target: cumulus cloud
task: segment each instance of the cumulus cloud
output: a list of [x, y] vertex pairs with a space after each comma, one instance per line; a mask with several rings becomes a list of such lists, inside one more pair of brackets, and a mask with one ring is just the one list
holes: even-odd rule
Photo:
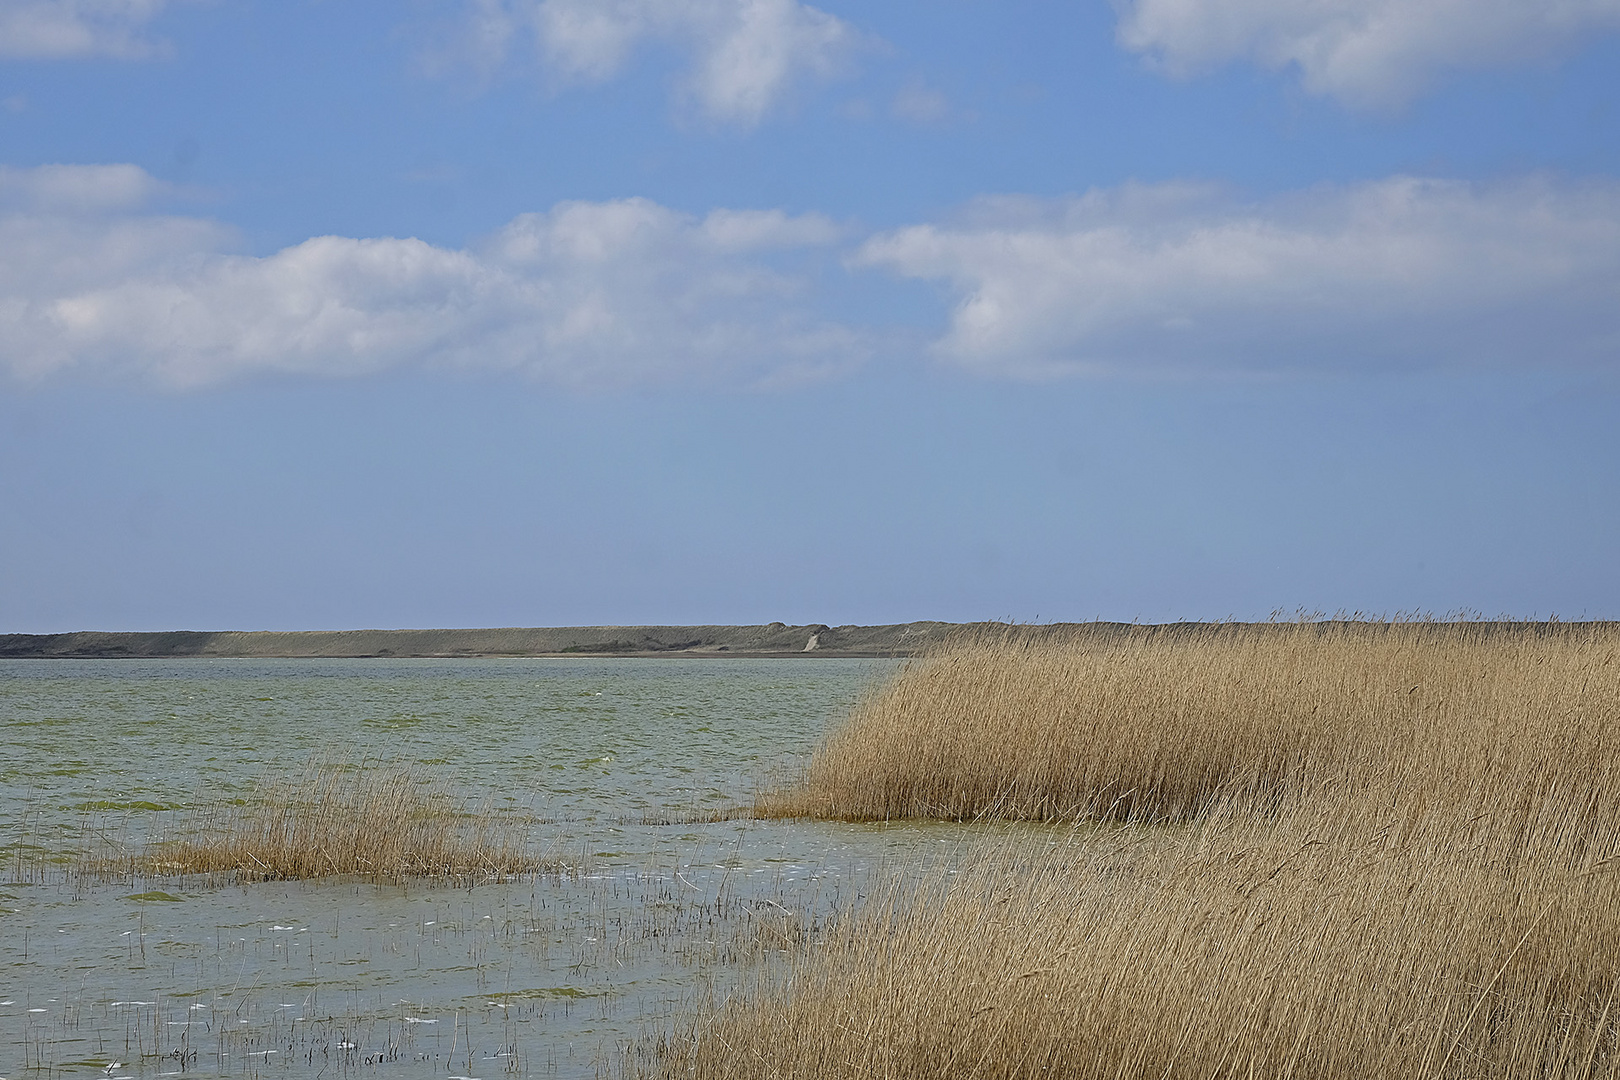
[[1620, 363], [1620, 183], [1577, 185], [1539, 178], [1486, 187], [1436, 180], [1395, 178], [1351, 187], [1325, 187], [1255, 205], [1239, 205], [1211, 189], [1182, 185], [1132, 186], [1059, 201], [985, 200], [952, 224], [920, 224], [869, 238], [854, 263], [947, 284], [955, 299], [948, 330], [933, 346], [942, 358], [984, 372], [1037, 378], [1064, 373], [1381, 365], [1603, 364]]
[[947, 326], [931, 347], [942, 361], [991, 375], [1030, 378], [1083, 374], [1540, 365], [1620, 367], [1620, 181], [1576, 183], [1541, 176], [1489, 185], [1401, 177], [1242, 203], [1219, 189], [1189, 184], [1132, 185], [1061, 200], [984, 198], [948, 221], [917, 224], [854, 240], [821, 215], [727, 208], [692, 216], [644, 199], [566, 203], [515, 218], [476, 244], [454, 250], [409, 238], [316, 237], [266, 256], [243, 254], [235, 231], [217, 222], [150, 209], [180, 196], [134, 166], [50, 166], [0, 170], [0, 368], [26, 379], [71, 372], [127, 375], [185, 387], [264, 372], [340, 377], [403, 367], [518, 372], [552, 384], [604, 387], [691, 380], [754, 384], [826, 375], [855, 366], [871, 349], [871, 336], [828, 316], [817, 273], [853, 241], [844, 264], [942, 284], [950, 304]]
[[76, 369], [129, 372], [181, 387], [261, 372], [355, 375], [403, 365], [513, 370], [555, 383], [587, 387], [710, 377], [757, 382], [810, 376], [855, 363], [864, 347], [857, 335], [808, 315], [803, 274], [792, 267], [795, 257], [838, 240], [839, 230], [827, 219], [768, 211], [718, 210], [699, 218], [641, 199], [562, 203], [546, 212], [521, 215], [474, 247], [454, 251], [415, 239], [317, 237], [262, 258], [233, 252], [232, 232], [211, 221], [140, 213], [113, 193], [155, 183], [132, 167], [58, 167], [0, 172], [0, 362], [25, 378]]
[[603, 82], [619, 74], [642, 45], [654, 43], [675, 47], [691, 61], [681, 80], [679, 90], [713, 120], [753, 126], [798, 82], [837, 75], [859, 44], [860, 36], [843, 20], [794, 0], [468, 0], [461, 39], [461, 56], [487, 72], [502, 66], [518, 51], [533, 50], [550, 76], [559, 84]]
[[0, 0], [0, 57], [21, 58], [73, 58], [99, 56], [122, 58], [143, 58], [162, 51], [161, 45], [140, 35], [142, 28], [162, 11], [166, 0]]
[[1362, 108], [1398, 105], [1422, 90], [1439, 73], [1532, 61], [1553, 55], [1595, 35], [1620, 29], [1620, 0], [1115, 0], [1120, 16], [1118, 36], [1124, 47], [1149, 55], [1174, 75], [1194, 74], [1233, 60], [1248, 60], [1273, 69], [1296, 67], [1306, 88]]

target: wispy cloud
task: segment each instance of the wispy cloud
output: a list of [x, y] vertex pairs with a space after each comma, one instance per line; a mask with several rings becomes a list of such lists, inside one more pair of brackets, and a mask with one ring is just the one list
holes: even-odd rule
[[921, 124], [936, 123], [946, 120], [950, 114], [950, 103], [943, 93], [929, 86], [919, 79], [911, 79], [899, 89], [891, 101], [890, 112], [899, 119]]
[[863, 39], [847, 22], [795, 0], [467, 0], [455, 43], [439, 59], [468, 63], [488, 75], [513, 61], [533, 57], [556, 85], [600, 83], [619, 75], [643, 46], [657, 43], [678, 50], [689, 60], [676, 91], [710, 119], [746, 127], [756, 125], [796, 84], [833, 77], [845, 68]]
[[168, 187], [136, 165], [127, 164], [105, 165], [47, 165], [28, 168], [17, 168], [0, 165], [0, 210], [66, 211], [78, 212], [132, 209], [146, 204]]
[[1114, 0], [1119, 11], [1119, 41], [1128, 49], [1147, 54], [1171, 74], [1191, 75], [1231, 61], [1247, 60], [1271, 69], [1297, 68], [1305, 88], [1357, 107], [1389, 107], [1406, 102], [1444, 72], [1507, 65], [1545, 58], [1603, 33], [1620, 29], [1620, 0], [1210, 0]]
[[946, 283], [954, 300], [948, 331], [933, 346], [943, 359], [986, 373], [1030, 377], [1085, 373], [1389, 366], [1620, 364], [1620, 182], [1572, 184], [1541, 178], [1490, 186], [1400, 177], [1351, 187], [1325, 187], [1255, 205], [1238, 204], [1210, 189], [1185, 185], [1131, 186], [1066, 200], [985, 199], [955, 223], [914, 225], [869, 238], [853, 261], [908, 277]]
[[0, 0], [0, 58], [76, 58], [100, 56], [130, 59], [144, 58], [165, 52], [163, 43], [144, 37], [141, 30], [163, 10], [167, 0]]
[[129, 166], [68, 168], [0, 173], [0, 194], [11, 191], [11, 213], [0, 212], [0, 361], [25, 379], [73, 369], [130, 373], [180, 387], [262, 372], [355, 375], [404, 365], [517, 371], [551, 383], [582, 386], [716, 379], [747, 383], [810, 377], [857, 362], [864, 346], [860, 336], [808, 314], [803, 278], [780, 260], [836, 241], [840, 231], [827, 219], [768, 211], [718, 210], [699, 218], [641, 199], [562, 203], [546, 212], [520, 215], [477, 246], [453, 251], [414, 239], [317, 237], [262, 258], [234, 253], [231, 231], [209, 221], [135, 213], [120, 193], [153, 181]]

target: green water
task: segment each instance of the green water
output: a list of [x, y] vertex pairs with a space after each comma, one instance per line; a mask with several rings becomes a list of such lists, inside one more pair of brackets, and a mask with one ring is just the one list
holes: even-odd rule
[[[857, 900], [873, 867], [960, 840], [961, 830], [937, 826], [856, 826], [814, 822], [658, 824], [750, 800], [757, 786], [801, 763], [822, 732], [894, 664], [861, 660], [570, 660], [0, 661], [0, 826], [7, 830], [0, 874], [0, 1080], [49, 1075], [111, 1076], [592, 1076], [610, 1071], [614, 1055], [697, 999], [772, 961], [772, 945]], [[496, 811], [533, 824], [535, 842], [580, 865], [578, 874], [466, 885], [345, 881], [242, 883], [190, 879], [89, 879], [70, 870], [75, 854], [99, 843], [133, 847], [191, 807], [251, 796], [258, 778], [295, 772], [312, 759], [413, 766]]]

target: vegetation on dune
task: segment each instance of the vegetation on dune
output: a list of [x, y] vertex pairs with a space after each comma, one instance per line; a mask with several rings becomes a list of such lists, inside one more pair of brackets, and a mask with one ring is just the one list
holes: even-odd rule
[[670, 1077], [974, 1076], [979, 1077], [1590, 1077], [1620, 1072], [1620, 633], [1602, 626], [1483, 632], [1466, 624], [1355, 625], [1144, 631], [1125, 641], [1042, 643], [1013, 636], [959, 643], [907, 667], [826, 740], [798, 789], [766, 799], [765, 810], [858, 819], [922, 816], [1067, 821], [977, 853], [960, 866], [898, 874], [791, 965], [667, 1033], [630, 1071]]

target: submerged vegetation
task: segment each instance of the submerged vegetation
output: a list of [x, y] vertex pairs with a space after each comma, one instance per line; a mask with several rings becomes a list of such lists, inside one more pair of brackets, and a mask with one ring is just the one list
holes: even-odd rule
[[664, 1034], [631, 1071], [673, 1077], [975, 1076], [980, 1077], [1589, 1077], [1620, 1073], [1620, 635], [1611, 627], [1355, 624], [1142, 630], [1113, 640], [1042, 641], [1016, 635], [959, 642], [908, 666], [827, 738], [798, 787], [763, 798], [762, 812], [860, 820], [924, 817], [1037, 821], [957, 866], [898, 873], [791, 966]]

